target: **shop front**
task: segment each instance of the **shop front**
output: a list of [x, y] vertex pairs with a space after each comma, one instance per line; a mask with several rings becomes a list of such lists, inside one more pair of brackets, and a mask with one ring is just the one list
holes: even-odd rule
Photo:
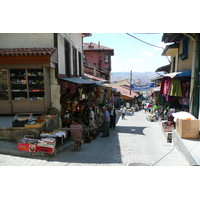
[[61, 92], [61, 110], [60, 115], [62, 122], [62, 127], [70, 127], [71, 121], [74, 118], [78, 118], [80, 124], [84, 127], [84, 131], [83, 135], [85, 142], [89, 142], [97, 137], [100, 131], [103, 122], [102, 113], [101, 109], [105, 101], [105, 96], [104, 87], [101, 85], [97, 85], [96, 82], [83, 79], [78, 77], [76, 78], [60, 78]]
[[54, 63], [57, 63], [57, 52], [56, 48], [7, 48], [3, 49], [0, 49], [0, 115], [9, 114], [25, 113], [42, 114], [47, 114], [51, 101], [51, 97], [50, 90], [51, 92], [50, 77], [50, 69], [54, 69], [53, 68]]
[[190, 92], [191, 70], [188, 71], [182, 72], [176, 72], [167, 74], [166, 73], [162, 79], [162, 81], [159, 94], [157, 100], [158, 104], [159, 104], [161, 119], [164, 119], [168, 121], [162, 123], [163, 126], [165, 131], [170, 131], [177, 126], [174, 120], [173, 114], [176, 113], [183, 112], [187, 113], [189, 112]]
[[25, 65], [27, 66], [15, 67], [8, 67], [0, 70], [0, 114], [5, 114], [28, 113], [35, 113], [33, 114], [42, 113], [40, 114], [46, 113], [50, 105], [49, 70], [49, 68], [41, 66], [36, 65], [32, 66]]

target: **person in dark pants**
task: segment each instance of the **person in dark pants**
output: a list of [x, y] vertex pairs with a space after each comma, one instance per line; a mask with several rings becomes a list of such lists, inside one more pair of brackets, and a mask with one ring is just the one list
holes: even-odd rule
[[115, 129], [116, 121], [116, 111], [114, 107], [113, 106], [110, 112], [110, 128], [111, 128]]
[[103, 133], [101, 137], [101, 138], [104, 137], [109, 137], [109, 132], [110, 120], [110, 116], [109, 112], [108, 112], [106, 107], [103, 107], [102, 110], [104, 114], [103, 117]]

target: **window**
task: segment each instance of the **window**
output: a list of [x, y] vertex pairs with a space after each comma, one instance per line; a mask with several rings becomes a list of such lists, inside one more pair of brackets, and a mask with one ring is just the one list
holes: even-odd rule
[[78, 54], [79, 58], [78, 56], [79, 66], [79, 76], [83, 75], [82, 74], [82, 66], [81, 57], [81, 53], [79, 51]]
[[73, 74], [76, 78], [77, 74], [77, 51], [75, 47], [73, 45]]
[[172, 70], [172, 72], [175, 72], [175, 67], [176, 61], [176, 57], [173, 57]]
[[188, 58], [188, 54], [189, 40], [189, 36], [188, 38], [187, 36], [183, 38], [182, 49], [181, 60], [184, 60]]
[[105, 54], [104, 57], [104, 62], [107, 63], [108, 63], [109, 59], [108, 54]]
[[71, 76], [71, 71], [70, 56], [70, 44], [66, 39], [65, 44], [65, 64], [66, 72], [66, 76], [69, 77]]

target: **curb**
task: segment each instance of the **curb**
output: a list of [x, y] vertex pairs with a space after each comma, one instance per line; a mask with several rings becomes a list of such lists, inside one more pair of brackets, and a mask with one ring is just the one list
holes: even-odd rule
[[198, 161], [196, 161], [194, 153], [191, 154], [187, 147], [186, 146], [183, 141], [175, 130], [173, 130], [172, 135], [172, 139], [174, 143], [178, 148], [184, 155], [191, 165], [198, 165]]
[[[198, 158], [199, 160], [199, 157], [195, 154], [194, 156], [194, 153], [191, 154], [181, 138], [180, 137], [176, 131], [177, 130], [174, 130], [170, 133], [172, 133], [172, 142], [175, 147], [176, 145], [178, 149], [182, 154], [183, 152], [183, 154], [188, 161], [189, 161], [190, 165], [200, 165], [200, 162], [196, 161], [194, 157]], [[162, 127], [162, 122], [159, 122], [161, 129], [167, 141], [167, 137], [169, 132], [165, 132]]]
[[66, 150], [68, 148], [72, 146], [73, 144], [73, 142], [71, 141], [67, 141], [63, 144], [59, 144], [59, 146], [58, 146], [53, 154], [51, 154], [40, 152], [32, 153], [24, 151], [20, 151], [16, 149], [13, 148], [13, 149], [0, 148], [0, 154], [13, 155], [13, 156], [28, 157], [32, 158], [33, 157], [41, 157], [46, 156], [44, 157], [51, 156], [49, 157], [55, 156], [59, 153]]

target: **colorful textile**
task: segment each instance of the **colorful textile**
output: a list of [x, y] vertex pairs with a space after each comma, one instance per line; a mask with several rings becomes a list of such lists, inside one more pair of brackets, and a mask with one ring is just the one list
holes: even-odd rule
[[182, 98], [181, 100], [181, 104], [184, 105], [189, 105], [189, 98]]
[[166, 78], [166, 77], [162, 79], [161, 87], [160, 92], [160, 94], [162, 94], [166, 97], [170, 89], [170, 87], [172, 80], [171, 78]]
[[182, 91], [181, 87], [180, 80], [176, 79], [172, 79], [170, 87], [169, 94], [171, 96], [175, 96], [182, 97]]
[[188, 98], [189, 98], [190, 90], [190, 82], [184, 82], [186, 81], [183, 82], [182, 80], [181, 84], [183, 97]]

